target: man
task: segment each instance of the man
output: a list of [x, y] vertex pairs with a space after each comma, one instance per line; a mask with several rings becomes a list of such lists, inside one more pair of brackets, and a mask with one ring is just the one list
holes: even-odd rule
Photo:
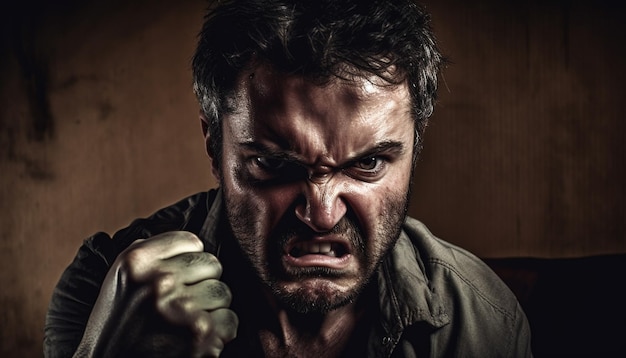
[[529, 325], [513, 294], [480, 260], [463, 250], [434, 237], [420, 222], [406, 217], [410, 182], [428, 118], [432, 113], [441, 59], [425, 13], [408, 0], [360, 1], [234, 0], [222, 2], [207, 15], [193, 62], [195, 90], [201, 106], [201, 118], [213, 172], [220, 182], [219, 189], [194, 195], [147, 218], [136, 221], [112, 237], [100, 232], [86, 241], [56, 287], [47, 318], [45, 348], [46, 356], [274, 356], [427, 356], [505, 357], [530, 356]]

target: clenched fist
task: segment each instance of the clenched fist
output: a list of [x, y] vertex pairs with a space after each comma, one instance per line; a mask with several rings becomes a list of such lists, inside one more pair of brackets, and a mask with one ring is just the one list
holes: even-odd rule
[[108, 272], [89, 320], [82, 340], [75, 356], [89, 356], [106, 357], [125, 356], [132, 357], [143, 356], [174, 357], [189, 356], [193, 357], [218, 356], [226, 344], [236, 336], [238, 321], [236, 314], [228, 308], [231, 302], [230, 289], [219, 279], [223, 269], [216, 257], [203, 251], [203, 243], [190, 232], [167, 232], [145, 240], [138, 240], [120, 254]]

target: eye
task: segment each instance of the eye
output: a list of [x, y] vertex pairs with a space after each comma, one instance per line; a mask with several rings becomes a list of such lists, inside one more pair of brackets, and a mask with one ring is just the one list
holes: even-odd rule
[[378, 180], [384, 173], [385, 165], [387, 162], [384, 158], [377, 156], [368, 156], [360, 159], [354, 162], [348, 167], [344, 169], [345, 173], [354, 178], [359, 180], [368, 181]]
[[369, 171], [373, 171], [377, 169], [381, 164], [382, 163], [382, 159], [378, 157], [366, 157], [357, 161], [354, 165], [357, 168], [361, 170]]
[[271, 185], [277, 185], [295, 181], [306, 177], [307, 172], [304, 167], [291, 160], [273, 156], [257, 156], [251, 158], [250, 165], [248, 171], [250, 180], [256, 184]]
[[270, 157], [256, 157], [255, 160], [256, 164], [265, 170], [272, 171], [277, 171], [283, 169], [286, 165], [284, 160], [278, 158]]

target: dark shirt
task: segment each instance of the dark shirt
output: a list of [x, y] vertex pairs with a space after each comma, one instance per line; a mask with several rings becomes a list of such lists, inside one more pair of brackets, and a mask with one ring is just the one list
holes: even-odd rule
[[[362, 344], [366, 355], [373, 357], [530, 357], [530, 331], [527, 319], [515, 297], [507, 287], [480, 259], [468, 252], [433, 236], [423, 224], [413, 218], [407, 218], [398, 242], [380, 266], [373, 281], [378, 304], [377, 316], [372, 319], [364, 335], [369, 339]], [[117, 232], [112, 238], [104, 233], [98, 233], [86, 240], [56, 286], [50, 304], [45, 326], [44, 352], [46, 357], [70, 357], [79, 344], [105, 275], [117, 256], [135, 240], [149, 237], [168, 231], [183, 230], [193, 232], [204, 242], [205, 251], [218, 254], [223, 236], [215, 234], [221, 226], [222, 201], [220, 189], [196, 194], [157, 212], [148, 218], [135, 220], [130, 226]], [[253, 329], [245, 331], [246, 323], [241, 321], [237, 339], [226, 345], [223, 356], [261, 355]]]

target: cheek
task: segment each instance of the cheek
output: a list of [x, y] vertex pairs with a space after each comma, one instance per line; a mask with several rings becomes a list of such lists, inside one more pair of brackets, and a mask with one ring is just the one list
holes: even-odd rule
[[255, 188], [251, 189], [247, 200], [253, 201], [259, 209], [257, 216], [262, 222], [262, 235], [267, 236], [286, 215], [295, 215], [294, 210], [294, 206], [298, 196], [297, 190], [289, 187], [282, 186], [278, 188]]
[[410, 180], [410, 161], [409, 163], [394, 167], [383, 179], [376, 183], [371, 184], [365, 183], [353, 186], [346, 196], [349, 205], [354, 211], [357, 218], [367, 231], [366, 234], [369, 237], [375, 235], [388, 213], [387, 212], [390, 201], [396, 202], [401, 201], [403, 205], [407, 199]]
[[[288, 212], [293, 206], [297, 196], [297, 189], [288, 186], [274, 187], [266, 187], [251, 185], [242, 173], [241, 168], [231, 167], [224, 176], [222, 184], [224, 188], [224, 194], [229, 197], [230, 201], [236, 205], [231, 205], [231, 209], [235, 211], [231, 214], [238, 216], [242, 221], [241, 223], [245, 225], [259, 237], [267, 237], [271, 231], [276, 225]], [[247, 207], [243, 211], [242, 207]]]

